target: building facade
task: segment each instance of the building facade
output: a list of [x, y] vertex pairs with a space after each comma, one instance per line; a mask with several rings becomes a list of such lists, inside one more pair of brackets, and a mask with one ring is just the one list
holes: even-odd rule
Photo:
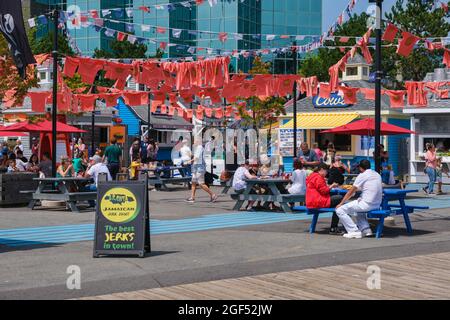
[[[95, 9], [99, 11], [106, 9], [125, 8], [133, 12], [133, 18], [126, 16], [110, 18], [120, 22], [105, 22], [105, 26], [115, 30], [128, 32], [125, 27], [125, 22], [134, 24], [134, 35], [153, 40], [147, 43], [149, 56], [154, 55], [160, 46], [160, 42], [175, 44], [167, 47], [164, 54], [164, 58], [198, 55], [207, 55], [208, 51], [205, 48], [229, 52], [235, 50], [245, 50], [288, 47], [292, 45], [293, 37], [281, 39], [268, 40], [267, 35], [305, 35], [304, 39], [297, 39], [299, 45], [310, 42], [312, 36], [320, 36], [322, 20], [322, 0], [316, 0], [232, 0], [219, 0], [216, 5], [210, 6], [207, 1], [202, 5], [187, 7], [181, 5], [182, 0], [31, 0], [31, 15], [36, 16], [55, 7], [77, 13]], [[91, 56], [96, 48], [109, 50], [111, 39], [102, 32], [97, 32], [92, 28], [88, 28], [68, 22], [68, 30], [71, 37], [75, 39], [78, 47], [84, 55]], [[264, 58], [274, 63], [277, 73], [289, 73], [293, 71], [292, 56], [287, 52], [272, 52]], [[233, 60], [234, 71], [241, 70], [246, 71], [251, 66], [252, 58], [241, 57]], [[167, 29], [166, 33], [158, 33], [152, 28], [148, 31], [141, 31], [141, 24], [152, 26], [159, 26]], [[167, 4], [172, 4], [175, 10], [158, 10], [151, 6]], [[174, 37], [170, 31], [171, 27], [184, 30], [179, 38]], [[228, 32], [228, 40], [224, 42], [219, 41], [217, 32]], [[139, 9], [142, 5], [151, 7], [150, 12], [145, 12]], [[187, 51], [187, 46], [198, 48], [194, 54]], [[237, 33], [243, 35], [242, 39], [232, 36]], [[46, 28], [40, 28], [40, 33], [45, 34]]]

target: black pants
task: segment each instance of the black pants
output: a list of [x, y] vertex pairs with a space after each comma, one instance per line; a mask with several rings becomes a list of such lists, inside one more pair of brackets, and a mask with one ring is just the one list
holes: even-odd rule
[[117, 174], [119, 172], [120, 168], [120, 164], [118, 163], [109, 163], [108, 166], [108, 168], [110, 172], [111, 176], [113, 180], [116, 180]]
[[[331, 196], [330, 208], [334, 208], [342, 201], [343, 197], [344, 196], [338, 195], [335, 195]], [[334, 211], [332, 218], [331, 224], [331, 228], [335, 228], [337, 227], [339, 222], [339, 218], [335, 212]]]

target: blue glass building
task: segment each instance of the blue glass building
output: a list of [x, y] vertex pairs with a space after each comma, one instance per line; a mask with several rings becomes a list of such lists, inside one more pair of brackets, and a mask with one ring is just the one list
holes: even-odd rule
[[[187, 52], [187, 46], [197, 48], [195, 55], [207, 55], [207, 48], [229, 52], [233, 50], [247, 50], [264, 48], [287, 47], [291, 45], [293, 38], [267, 40], [266, 35], [302, 35], [317, 36], [321, 35], [322, 15], [322, 0], [244, 0], [218, 0], [218, 4], [211, 7], [206, 0], [204, 4], [198, 6], [186, 7], [180, 5], [181, 0], [34, 0], [30, 1], [37, 3], [46, 4], [50, 7], [56, 3], [68, 10], [79, 10], [84, 11], [94, 9], [98, 10], [116, 8], [127, 8], [133, 10], [133, 19], [126, 16], [115, 19], [121, 21], [135, 23], [135, 35], [155, 40], [147, 44], [149, 56], [155, 54], [161, 41], [177, 45], [166, 48], [164, 57], [193, 56], [192, 52]], [[104, 32], [98, 33], [92, 28], [72, 27], [69, 30], [72, 37], [76, 39], [77, 46], [84, 55], [92, 55], [95, 49], [99, 48], [108, 50], [111, 38], [105, 36]], [[285, 53], [276, 52], [271, 55], [265, 56], [267, 60], [272, 60], [276, 69], [277, 73], [289, 73], [292, 68], [292, 57]], [[247, 70], [251, 64], [251, 58], [232, 59], [234, 70]], [[153, 27], [148, 31], [141, 31], [140, 24], [167, 28], [165, 33], [157, 33]], [[106, 22], [105, 26], [121, 31], [125, 31], [125, 24]], [[172, 3], [175, 10], [158, 10], [151, 6]], [[228, 40], [223, 43], [218, 40], [217, 32], [228, 32]], [[182, 32], [181, 36], [177, 38], [170, 32], [171, 28], [187, 30]], [[298, 41], [299, 45], [311, 41], [311, 37], [307, 37]], [[143, 6], [151, 7], [151, 12], [145, 12], [138, 9]], [[233, 37], [235, 33], [244, 34], [243, 38]], [[214, 32], [212, 33], [199, 33], [198, 31]]]

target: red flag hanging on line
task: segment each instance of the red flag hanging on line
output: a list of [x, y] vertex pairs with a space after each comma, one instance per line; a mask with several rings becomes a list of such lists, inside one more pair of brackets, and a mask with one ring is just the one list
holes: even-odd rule
[[344, 102], [347, 104], [352, 105], [357, 103], [357, 98], [356, 94], [359, 90], [359, 88], [344, 87], [340, 86], [339, 85], [339, 90], [343, 92], [344, 94]]
[[398, 28], [394, 25], [390, 23], [388, 23], [388, 25], [382, 38], [383, 41], [393, 42], [398, 32]]
[[410, 55], [415, 45], [421, 38], [418, 37], [408, 32], [403, 31], [402, 34], [402, 38], [400, 42], [397, 50], [397, 54], [401, 55], [406, 57]]
[[386, 90], [385, 92], [390, 98], [390, 104], [392, 108], [401, 108], [405, 106], [404, 98], [406, 93], [406, 91], [404, 90]]

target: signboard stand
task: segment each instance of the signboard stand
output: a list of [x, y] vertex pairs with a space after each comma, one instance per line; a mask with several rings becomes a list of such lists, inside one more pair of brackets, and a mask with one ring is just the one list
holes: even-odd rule
[[97, 258], [101, 256], [125, 256], [136, 255], [140, 257], [145, 257], [145, 254], [151, 252], [150, 235], [150, 226], [148, 192], [148, 181], [145, 180], [141, 181], [125, 181], [99, 182], [98, 187], [94, 245], [93, 257]]

